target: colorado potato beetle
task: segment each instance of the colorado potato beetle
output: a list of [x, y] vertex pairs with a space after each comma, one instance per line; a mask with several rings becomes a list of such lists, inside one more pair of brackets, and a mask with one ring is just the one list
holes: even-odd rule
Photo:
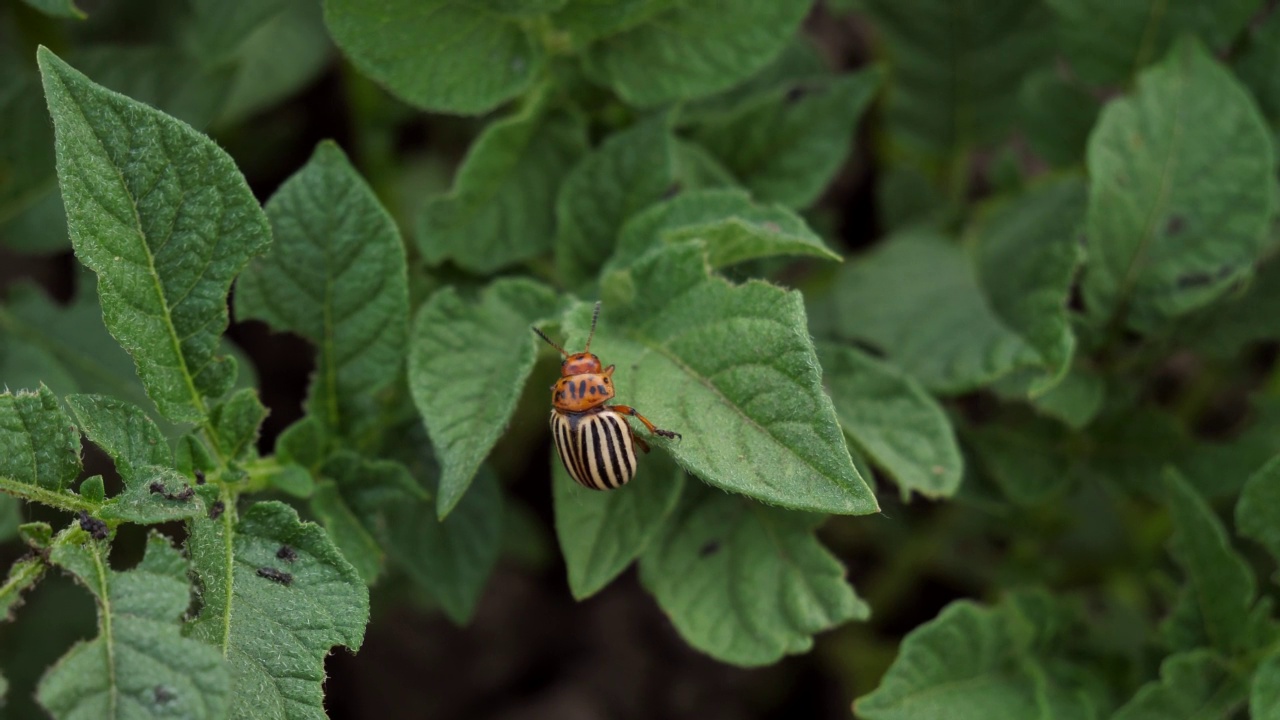
[[549, 420], [559, 456], [572, 479], [589, 489], [606, 490], [622, 486], [634, 477], [637, 464], [635, 448], [648, 452], [649, 447], [624, 418], [624, 414], [635, 417], [653, 434], [668, 438], [680, 438], [681, 434], [659, 428], [629, 405], [606, 405], [615, 395], [612, 379], [615, 366], [603, 367], [598, 357], [589, 351], [600, 310], [600, 302], [596, 302], [591, 327], [584, 351], [570, 354], [535, 327], [534, 332], [563, 355], [561, 378], [551, 387], [553, 408]]

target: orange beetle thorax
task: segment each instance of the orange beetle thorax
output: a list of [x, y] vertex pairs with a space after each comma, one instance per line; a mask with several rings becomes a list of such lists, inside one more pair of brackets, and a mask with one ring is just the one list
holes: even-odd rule
[[552, 395], [553, 405], [557, 410], [571, 412], [582, 412], [599, 406], [613, 398], [615, 393], [611, 378], [614, 369], [612, 365], [602, 370], [600, 361], [595, 355], [588, 353], [579, 353], [567, 357], [562, 366], [562, 377], [552, 387]]

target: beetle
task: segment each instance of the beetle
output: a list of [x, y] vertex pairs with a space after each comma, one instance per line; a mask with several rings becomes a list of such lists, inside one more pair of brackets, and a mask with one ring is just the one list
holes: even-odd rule
[[679, 433], [659, 428], [631, 406], [605, 404], [616, 396], [612, 377], [616, 366], [603, 367], [600, 359], [589, 351], [600, 312], [600, 303], [596, 302], [586, 347], [582, 352], [570, 354], [536, 327], [532, 328], [535, 333], [562, 354], [561, 378], [551, 387], [553, 408], [550, 417], [550, 424], [560, 459], [572, 478], [582, 486], [596, 490], [620, 488], [634, 477], [637, 464], [635, 448], [648, 452], [649, 446], [631, 427], [623, 416], [636, 417], [652, 434], [666, 438], [682, 438]]

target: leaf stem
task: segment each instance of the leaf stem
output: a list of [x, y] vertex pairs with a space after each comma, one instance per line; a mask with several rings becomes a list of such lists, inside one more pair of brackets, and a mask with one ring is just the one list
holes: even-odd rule
[[92, 502], [77, 494], [70, 492], [58, 492], [35, 485], [16, 481], [6, 477], [0, 476], [0, 491], [28, 501], [36, 502], [70, 512], [86, 511], [91, 513], [95, 512], [100, 508], [100, 504]]

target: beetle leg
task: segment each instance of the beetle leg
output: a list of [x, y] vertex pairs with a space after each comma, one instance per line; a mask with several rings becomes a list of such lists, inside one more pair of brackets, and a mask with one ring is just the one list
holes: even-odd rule
[[632, 407], [624, 405], [614, 405], [606, 407], [607, 409], [629, 415], [640, 420], [651, 433], [662, 437], [671, 438], [682, 438], [681, 434], [671, 431], [658, 428], [651, 422]]
[[638, 434], [633, 429], [631, 433], [633, 441], [637, 447], [639, 447], [644, 453], [648, 453], [650, 450], [648, 443]]

